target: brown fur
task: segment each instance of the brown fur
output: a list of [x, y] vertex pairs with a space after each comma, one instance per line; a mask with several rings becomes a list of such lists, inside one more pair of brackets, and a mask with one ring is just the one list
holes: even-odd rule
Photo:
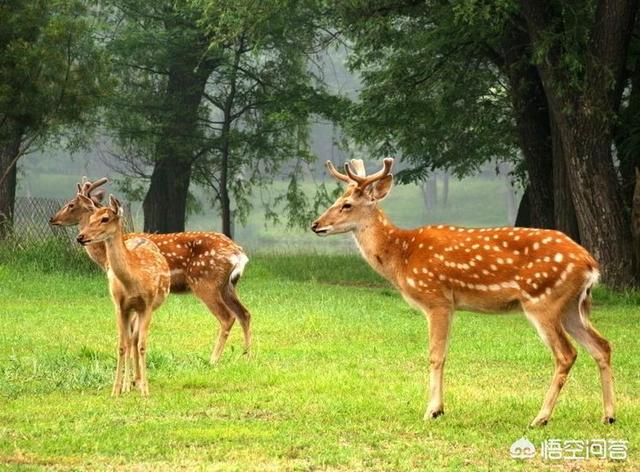
[[393, 182], [390, 173], [392, 160], [385, 159], [385, 168], [374, 176], [364, 177], [364, 167], [360, 161], [354, 170], [347, 166], [347, 175], [340, 174], [332, 166], [328, 169], [336, 178], [349, 184], [344, 194], [311, 226], [315, 232], [322, 235], [352, 232], [364, 257], [375, 270], [397, 287], [408, 302], [425, 313], [429, 323], [430, 400], [425, 417], [434, 419], [443, 413], [443, 372], [453, 312], [457, 309], [487, 312], [523, 311], [553, 353], [556, 367], [552, 382], [540, 412], [531, 424], [544, 425], [550, 416], [558, 395], [576, 358], [576, 352], [567, 336], [567, 332], [588, 350], [600, 367], [606, 422], [613, 422], [613, 393], [609, 344], [591, 325], [588, 319], [591, 289], [598, 279], [598, 264], [585, 249], [559, 231], [523, 228], [463, 228], [446, 225], [428, 226], [410, 230], [399, 229], [390, 222], [377, 203], [389, 193]]
[[[217, 319], [220, 325], [218, 337], [214, 345], [210, 359], [211, 363], [216, 363], [222, 354], [229, 330], [233, 324], [228, 318], [239, 319], [244, 335], [244, 352], [249, 353], [251, 342], [251, 315], [240, 301], [235, 290], [230, 289], [242, 272], [242, 268], [248, 259], [241, 247], [224, 235], [216, 232], [184, 232], [168, 234], [131, 233], [122, 235], [125, 240], [143, 237], [155, 243], [166, 259], [171, 272], [171, 292], [178, 293], [193, 292], [205, 305]], [[99, 205], [99, 200], [86, 192], [91, 182], [78, 187], [78, 194], [63, 206], [50, 220], [51, 224], [64, 226], [79, 225], [81, 232], [88, 223], [90, 217]], [[91, 259], [106, 270], [107, 262], [104, 244], [100, 243], [84, 247]], [[83, 196], [91, 199], [92, 203], [82, 199]]]
[[114, 198], [111, 207], [97, 210], [77, 238], [84, 245], [102, 243], [105, 249], [110, 293], [116, 310], [116, 316], [119, 335], [118, 342], [118, 360], [112, 395], [118, 396], [129, 387], [130, 358], [134, 362], [135, 378], [134, 384], [139, 386], [142, 395], [148, 395], [148, 382], [146, 370], [147, 337], [153, 311], [161, 305], [169, 292], [170, 284], [170, 274], [167, 262], [155, 244], [146, 238], [124, 239], [119, 205]]

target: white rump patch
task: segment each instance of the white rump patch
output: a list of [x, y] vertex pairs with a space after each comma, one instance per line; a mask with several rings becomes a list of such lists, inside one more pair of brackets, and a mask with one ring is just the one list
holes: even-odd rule
[[233, 265], [233, 269], [230, 275], [230, 281], [233, 283], [239, 279], [242, 275], [245, 267], [249, 259], [245, 254], [242, 253], [238, 254], [234, 254], [229, 257], [229, 262]]

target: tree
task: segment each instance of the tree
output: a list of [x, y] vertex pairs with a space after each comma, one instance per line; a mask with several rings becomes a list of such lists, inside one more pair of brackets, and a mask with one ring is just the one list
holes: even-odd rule
[[117, 5], [125, 23], [112, 47], [120, 62], [121, 91], [111, 110], [111, 126], [116, 132], [121, 169], [130, 174], [150, 179], [150, 186], [144, 198], [145, 231], [183, 231], [189, 197], [189, 186], [192, 182], [207, 188], [211, 195], [211, 202], [220, 208], [223, 232], [231, 236], [234, 214], [242, 220], [250, 209], [248, 196], [253, 187], [270, 181], [281, 166], [292, 160], [309, 159], [306, 135], [307, 120], [313, 111], [323, 112], [327, 98], [321, 91], [321, 82], [311, 74], [306, 55], [314, 47], [315, 27], [303, 13], [304, 3], [275, 2], [261, 6], [236, 2], [203, 1], [151, 4], [141, 8], [138, 3], [118, 1]]
[[0, 237], [6, 237], [13, 216], [17, 178], [17, 161], [26, 153], [52, 136], [65, 134], [71, 127], [90, 124], [90, 113], [101, 103], [103, 92], [109, 83], [107, 63], [93, 35], [92, 25], [95, 20], [89, 13], [87, 2], [79, 0], [28, 1], [17, 0], [0, 4], [0, 15], [3, 19], [3, 26], [0, 30]]
[[195, 160], [208, 151], [204, 133], [204, 115], [201, 105], [210, 75], [219, 64], [218, 51], [208, 50], [209, 40], [197, 23], [200, 13], [184, 1], [137, 2], [130, 0], [115, 0], [109, 4], [111, 12], [107, 28], [114, 37], [107, 47], [114, 58], [118, 84], [110, 102], [107, 115], [107, 125], [118, 149], [114, 153], [124, 165], [119, 169], [128, 174], [149, 179], [149, 186], [143, 201], [145, 231], [166, 233], [184, 230], [192, 168]]
[[630, 0], [603, 0], [568, 6], [560, 2], [535, 1], [521, 1], [522, 10], [534, 50], [534, 57], [544, 88], [553, 119], [557, 126], [580, 233], [584, 244], [602, 264], [604, 279], [611, 286], [621, 288], [631, 285], [634, 281], [630, 224], [625, 209], [611, 152], [617, 116], [624, 86], [628, 47], [636, 16], [637, 2]]
[[546, 99], [536, 68], [530, 64], [526, 28], [522, 21], [513, 22], [513, 7], [508, 4], [462, 2], [455, 7], [437, 2], [378, 2], [374, 7], [368, 2], [351, 2], [349, 8], [337, 7], [342, 28], [353, 42], [355, 51], [351, 64], [363, 74], [365, 85], [361, 101], [354, 109], [352, 130], [362, 142], [375, 143], [374, 151], [380, 155], [398, 151], [412, 166], [399, 176], [404, 180], [424, 180], [436, 169], [448, 169], [459, 177], [477, 172], [481, 165], [493, 159], [514, 163], [518, 178], [532, 188], [523, 196], [529, 204], [527, 226], [553, 227], [554, 217], [551, 140]]
[[[338, 14], [339, 27], [353, 43], [351, 66], [361, 74], [364, 85], [359, 102], [353, 106], [351, 130], [361, 143], [371, 143], [373, 154], [381, 156], [399, 152], [411, 166], [399, 176], [402, 181], [422, 180], [436, 169], [450, 170], [457, 177], [474, 173], [490, 159], [513, 160], [517, 149], [517, 139], [510, 112], [511, 105], [501, 72], [486, 56], [484, 43], [478, 28], [470, 28], [468, 23], [458, 20], [454, 9], [438, 2], [420, 2], [407, 0], [403, 2], [349, 2], [348, 7], [339, 2], [334, 6]], [[497, 26], [488, 21], [484, 26], [491, 30]]]

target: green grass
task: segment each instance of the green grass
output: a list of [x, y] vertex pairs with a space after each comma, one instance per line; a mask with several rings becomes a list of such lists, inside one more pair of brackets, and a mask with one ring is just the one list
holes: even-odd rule
[[[599, 470], [603, 467], [624, 470], [639, 469], [640, 364], [637, 337], [640, 315], [634, 293], [622, 298], [605, 291], [597, 291], [593, 322], [613, 344], [619, 422], [611, 426], [602, 425], [599, 381], [594, 363], [582, 349], [548, 427], [531, 431], [527, 425], [537, 412], [553, 371], [550, 355], [522, 316], [460, 313], [456, 316], [446, 371], [445, 416], [429, 423], [422, 420], [426, 401], [426, 323], [422, 315], [410, 308], [355, 255], [254, 255], [239, 286], [240, 295], [253, 314], [254, 352], [250, 360], [242, 357], [240, 329], [235, 326], [220, 364], [211, 368], [208, 361], [217, 325], [198, 300], [189, 295], [171, 296], [153, 318], [149, 350], [150, 398], [144, 399], [134, 392], [112, 400], [110, 390], [115, 363], [116, 330], [104, 275], [92, 273], [79, 262], [53, 263], [45, 256], [31, 257], [26, 250], [21, 256], [0, 258], [0, 467], [11, 468], [111, 469], [152, 470], [177, 468], [227, 470], [528, 470], [532, 464], [509, 459], [509, 444], [524, 435], [535, 443], [549, 438], [572, 439], [616, 438], [629, 440], [630, 459], [625, 463], [579, 463], [584, 469]], [[553, 465], [536, 459], [533, 464], [542, 467]], [[570, 468], [573, 463], [560, 463], [559, 468]]]

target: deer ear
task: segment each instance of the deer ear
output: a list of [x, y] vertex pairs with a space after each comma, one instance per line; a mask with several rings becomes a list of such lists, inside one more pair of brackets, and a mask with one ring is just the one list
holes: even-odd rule
[[81, 187], [80, 183], [75, 184], [77, 185], [77, 192], [78, 194], [82, 193], [82, 185]]
[[112, 195], [109, 196], [109, 201], [111, 208], [118, 216], [122, 216], [122, 208], [120, 203], [119, 200]]
[[387, 197], [393, 185], [393, 176], [390, 174], [372, 183], [370, 187], [370, 194], [374, 200], [378, 201], [382, 200]]
[[82, 194], [78, 194], [78, 196], [77, 196], [81, 202], [85, 204], [88, 207], [92, 209], [95, 209], [96, 207], [93, 201], [89, 198]]

